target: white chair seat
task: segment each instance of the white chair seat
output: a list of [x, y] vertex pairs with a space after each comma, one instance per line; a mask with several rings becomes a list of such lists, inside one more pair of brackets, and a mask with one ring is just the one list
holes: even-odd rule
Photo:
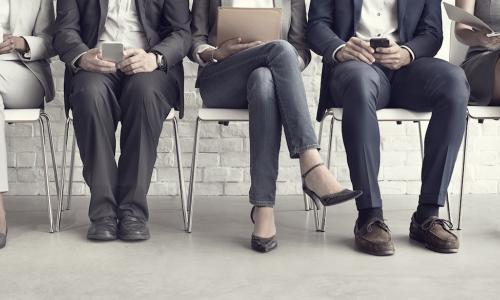
[[228, 121], [226, 122], [233, 121], [249, 121], [249, 114], [247, 109], [221, 109], [205, 108], [201, 108], [198, 113], [199, 118], [204, 121]]
[[500, 107], [484, 106], [469, 106], [468, 108], [468, 112], [470, 117], [476, 119], [500, 119]]
[[[405, 109], [395, 108], [388, 108], [377, 111], [377, 116], [379, 121], [429, 121], [431, 117], [432, 113], [426, 113], [411, 111]], [[343, 112], [343, 108], [333, 108], [328, 111], [328, 114], [333, 116], [337, 121], [342, 121]]]
[[26, 122], [33, 122], [38, 121], [40, 117], [41, 109], [5, 109], [4, 114], [5, 118], [5, 122], [11, 123]]
[[[175, 115], [175, 111], [176, 110], [172, 109], [166, 119], [166, 121], [172, 121], [174, 119]], [[73, 119], [73, 114], [71, 109], [69, 112], [69, 117], [72, 121]]]

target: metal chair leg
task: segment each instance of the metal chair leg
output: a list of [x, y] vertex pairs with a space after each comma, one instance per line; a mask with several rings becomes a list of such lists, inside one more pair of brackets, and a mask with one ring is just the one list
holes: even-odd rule
[[68, 193], [66, 210], [70, 210], [71, 209], [72, 199], [72, 189], [74, 178], [74, 167], [75, 163], [76, 143], [76, 137], [74, 134], [73, 136], [71, 152], [70, 167], [69, 172]]
[[71, 119], [67, 118], [65, 124], [64, 134], [63, 149], [61, 169], [61, 179], [60, 184], [61, 192], [58, 199], [58, 205], [56, 225], [56, 230], [59, 232], [61, 228], [62, 218], [63, 204], [64, 198], [65, 176], [66, 170], [67, 150], [68, 144], [67, 146], [69, 135], [69, 128], [70, 120]]
[[327, 159], [327, 165], [328, 169], [331, 169], [331, 160], [333, 147], [334, 129], [334, 125], [335, 119], [333, 115], [332, 118], [330, 126], [330, 131], [328, 148]]
[[45, 124], [47, 128], [48, 137], [49, 139], [49, 143], [53, 168], [54, 178], [56, 187], [56, 191], [58, 198], [59, 196], [61, 191], [60, 189], [58, 175], [56, 160], [55, 155], [55, 149], [53, 139], [50, 117], [45, 112], [41, 112], [40, 117], [45, 119]]
[[50, 226], [49, 228], [49, 232], [52, 233], [54, 232], [54, 223], [52, 207], [49, 178], [48, 169], [47, 159], [46, 154], [46, 146], [45, 125], [42, 117], [40, 117], [38, 121], [39, 122], [40, 130], [41, 141], [43, 161], [44, 165], [44, 174], [45, 182], [46, 196], [48, 208], [49, 222]]
[[188, 231], [188, 220], [187, 207], [185, 189], [185, 184], [183, 172], [182, 159], [180, 145], [179, 133], [177, 117], [172, 120], [173, 125], [175, 141], [176, 156], [178, 172], [179, 180], [179, 189], [181, 201], [182, 213], [184, 224], [184, 230]]
[[193, 213], [194, 195], [195, 191], [196, 171], [196, 167], [198, 152], [199, 135], [199, 131], [201, 120], [198, 116], [196, 122], [195, 137], [192, 156], [191, 171], [189, 188], [188, 203], [188, 225], [187, 232], [190, 233], [192, 232]]
[[425, 149], [424, 140], [423, 134], [422, 125], [420, 121], [416, 122], [418, 123], [419, 134], [420, 148], [422, 160], [424, 159], [424, 153]]
[[468, 139], [469, 119], [468, 115], [466, 119], [466, 124], [464, 140], [463, 155], [462, 167], [461, 182], [460, 189], [459, 202], [459, 206], [458, 223], [457, 230], [461, 230], [462, 229], [463, 207], [464, 185], [465, 178], [466, 164], [467, 155], [468, 143]]

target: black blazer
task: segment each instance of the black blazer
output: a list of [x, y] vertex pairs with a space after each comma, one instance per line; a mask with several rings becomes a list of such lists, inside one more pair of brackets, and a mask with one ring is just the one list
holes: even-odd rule
[[[140, 22], [144, 29], [148, 46], [147, 51], [154, 50], [163, 54], [168, 64], [168, 72], [172, 73], [178, 83], [179, 91], [179, 97], [176, 109], [180, 111], [180, 115], [182, 119], [184, 104], [184, 73], [182, 63], [184, 57], [188, 54], [191, 44], [189, 1], [185, 0], [135, 0]], [[74, 59], [84, 52], [96, 47], [99, 38], [103, 32], [107, 14], [109, 0], [58, 0], [57, 5], [57, 15], [53, 45], [55, 50], [66, 65], [65, 80], [65, 103], [66, 111], [70, 110], [68, 98], [70, 93], [71, 81], [74, 74], [71, 65]]]
[[[309, 21], [307, 33], [307, 39], [312, 50], [323, 58], [323, 67], [320, 100], [316, 120], [321, 121], [327, 109], [331, 107], [332, 102], [328, 90], [329, 75], [335, 66], [333, 59], [333, 51], [354, 36], [360, 20], [363, 0], [312, 0], [309, 12]], [[441, 47], [443, 39], [442, 23], [441, 0], [398, 0], [398, 7], [399, 33], [400, 43], [409, 47], [414, 53], [416, 59], [423, 57], [434, 57]]]

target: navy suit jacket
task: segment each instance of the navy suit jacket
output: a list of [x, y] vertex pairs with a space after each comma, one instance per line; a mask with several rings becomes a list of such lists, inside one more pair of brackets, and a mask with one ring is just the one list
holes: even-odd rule
[[[323, 67], [320, 100], [317, 116], [318, 121], [322, 120], [326, 110], [331, 107], [332, 100], [328, 90], [329, 75], [336, 64], [333, 59], [333, 54], [336, 49], [354, 36], [360, 21], [363, 0], [311, 0], [307, 38], [309, 45], [314, 52], [323, 57]], [[440, 49], [443, 40], [441, 0], [398, 0], [398, 24], [400, 44], [408, 46], [415, 53], [415, 59], [423, 57], [434, 57]], [[380, 0], [367, 0], [371, 2]]]

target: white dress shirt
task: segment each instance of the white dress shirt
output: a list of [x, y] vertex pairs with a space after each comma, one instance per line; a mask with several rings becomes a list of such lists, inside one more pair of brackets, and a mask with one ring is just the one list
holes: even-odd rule
[[[386, 38], [399, 43], [399, 30], [398, 26], [399, 21], [397, 7], [397, 0], [364, 0], [362, 7], [361, 16], [355, 36], [361, 39], [368, 41], [372, 38]], [[342, 45], [334, 51], [333, 56], [334, 61], [336, 61], [336, 54], [346, 45]], [[401, 46], [410, 52], [412, 60], [414, 60], [415, 56], [412, 50], [406, 46]]]
[[274, 6], [274, 0], [233, 0], [232, 3], [231, 7], [252, 8], [273, 8]]
[[105, 23], [104, 30], [100, 38], [100, 42], [119, 42], [124, 44], [124, 48], [140, 48], [144, 49], [147, 47], [147, 43], [143, 28], [139, 20], [138, 14], [135, 2], [134, 0], [111, 0], [109, 1], [107, 18]]
[[[109, 0], [107, 16], [104, 27], [104, 31], [99, 39], [99, 42], [97, 46], [99, 48], [103, 42], [118, 42], [123, 44], [125, 49], [130, 48], [139, 48], [146, 49], [147, 45], [147, 42], [143, 27], [139, 19], [138, 12], [136, 7], [135, 0]], [[85, 52], [75, 58], [73, 61], [74, 70], [78, 71], [79, 69], [75, 67], [75, 63], [87, 52]]]
[[372, 38], [386, 38], [391, 39], [397, 42], [399, 40], [398, 33], [398, 23], [397, 4], [397, 0], [364, 0], [362, 8], [361, 17], [356, 34], [357, 37], [363, 40], [369, 40]]
[[[254, 8], [273, 8], [274, 6], [274, 0], [233, 0], [231, 5], [228, 7]], [[195, 52], [196, 54], [195, 58], [196, 62], [202, 66], [204, 66], [208, 65], [208, 63], [203, 61], [200, 56], [201, 53], [208, 49], [214, 49], [216, 48], [210, 45], [206, 44], [204, 45], [199, 45]]]

